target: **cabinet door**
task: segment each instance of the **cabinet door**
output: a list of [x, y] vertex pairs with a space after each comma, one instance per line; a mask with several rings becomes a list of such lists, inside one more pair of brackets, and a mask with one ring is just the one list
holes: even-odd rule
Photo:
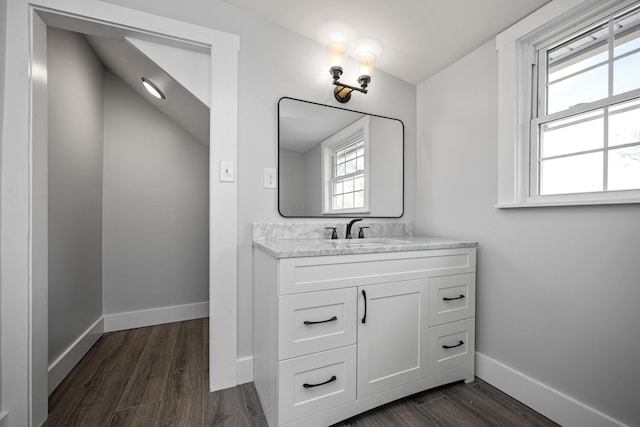
[[422, 279], [367, 286], [358, 288], [359, 297], [358, 308], [358, 398], [372, 395], [423, 378], [427, 376], [428, 349], [427, 306], [428, 284], [426, 279]]

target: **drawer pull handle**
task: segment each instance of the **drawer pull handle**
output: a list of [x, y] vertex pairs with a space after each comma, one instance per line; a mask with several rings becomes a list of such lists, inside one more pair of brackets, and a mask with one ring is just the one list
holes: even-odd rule
[[457, 300], [465, 298], [465, 295], [461, 294], [460, 296], [456, 297], [443, 297], [444, 302], [445, 301], [448, 301]]
[[362, 320], [361, 319], [362, 324], [365, 324], [366, 322], [367, 310], [367, 301], [366, 292], [363, 288], [362, 293], [364, 300], [364, 314]]
[[464, 343], [464, 341], [460, 340], [458, 344], [449, 346], [447, 345], [442, 345], [442, 348], [446, 349], [450, 349], [458, 347], [463, 345]]
[[304, 383], [303, 386], [305, 388], [311, 388], [321, 386], [332, 382], [337, 380], [337, 377], [334, 375], [328, 380], [324, 382], [316, 384], [312, 384]]
[[311, 325], [325, 323], [335, 321], [337, 321], [338, 317], [334, 316], [331, 318], [326, 320], [320, 321], [304, 321], [303, 323], [306, 325]]

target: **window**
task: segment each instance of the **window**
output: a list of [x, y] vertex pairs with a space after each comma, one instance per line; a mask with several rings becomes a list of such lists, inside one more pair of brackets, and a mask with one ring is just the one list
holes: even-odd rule
[[[640, 202], [640, 1], [607, 2], [583, 2], [582, 8], [568, 9], [562, 17], [529, 29], [528, 34], [514, 39], [511, 47], [516, 47], [510, 56], [507, 52], [508, 48], [498, 35], [499, 67], [503, 73], [508, 69], [515, 70], [516, 79], [501, 85], [515, 100], [515, 121], [508, 132], [515, 142], [506, 140], [505, 123], [514, 119], [502, 107], [511, 102], [500, 94], [501, 158], [500, 162], [501, 196], [498, 205], [518, 205], [575, 204]], [[509, 166], [504, 155], [514, 154], [515, 163]], [[554, 16], [543, 11], [540, 15]]]
[[323, 164], [324, 199], [323, 213], [363, 213], [368, 212], [369, 202], [369, 160], [368, 156], [369, 146], [369, 116], [358, 120], [321, 143]]
[[578, 34], [538, 50], [537, 101], [537, 116], [531, 120], [533, 158], [536, 163], [531, 165], [531, 194], [545, 195], [640, 189], [640, 74], [640, 12], [637, 8], [617, 14]]

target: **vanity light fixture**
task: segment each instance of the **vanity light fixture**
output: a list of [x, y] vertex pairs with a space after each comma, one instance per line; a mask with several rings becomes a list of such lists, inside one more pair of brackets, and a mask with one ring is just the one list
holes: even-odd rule
[[339, 41], [332, 41], [327, 45], [331, 67], [330, 72], [333, 78], [334, 92], [335, 97], [341, 104], [350, 101], [352, 91], [358, 91], [366, 94], [377, 57], [375, 53], [368, 51], [362, 51], [355, 56], [358, 66], [359, 72], [359, 76], [357, 80], [361, 87], [348, 85], [339, 81], [343, 71], [342, 67], [347, 55], [348, 47], [346, 43]]
[[144, 77], [142, 77], [142, 81], [144, 86], [150, 94], [159, 99], [166, 99], [166, 97], [162, 91], [152, 82], [148, 79]]

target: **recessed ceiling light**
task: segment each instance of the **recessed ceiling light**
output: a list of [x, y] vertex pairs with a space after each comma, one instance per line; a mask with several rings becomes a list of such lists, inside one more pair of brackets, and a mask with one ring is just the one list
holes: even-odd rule
[[144, 86], [150, 94], [159, 99], [166, 99], [166, 97], [162, 91], [152, 82], [148, 79], [144, 77], [142, 77], [142, 81]]

